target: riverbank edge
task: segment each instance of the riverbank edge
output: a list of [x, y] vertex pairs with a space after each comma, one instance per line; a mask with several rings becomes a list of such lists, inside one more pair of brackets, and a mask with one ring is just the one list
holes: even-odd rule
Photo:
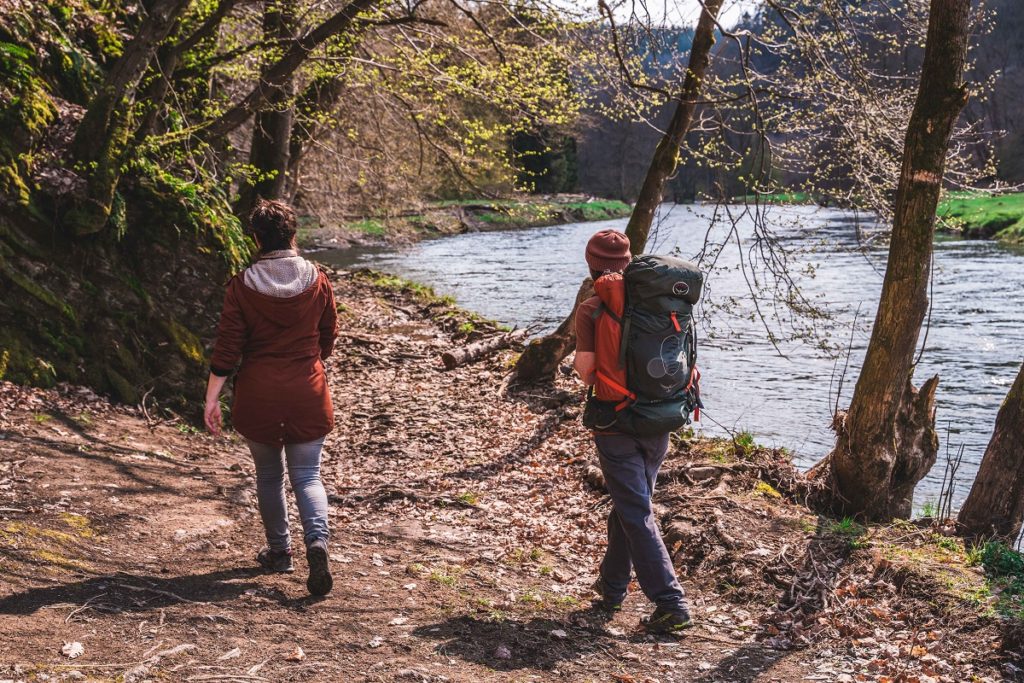
[[[943, 237], [959, 237], [967, 240], [996, 241], [1009, 246], [1024, 246], [1024, 192], [993, 194], [961, 193], [956, 192], [942, 198], [937, 207], [936, 234]], [[756, 197], [752, 195], [732, 198], [737, 202], [751, 202], [756, 199], [760, 204], [832, 207], [805, 192], [781, 192]]]
[[473, 232], [526, 229], [578, 222], [591, 222], [624, 218], [631, 214], [631, 206], [625, 202], [575, 194], [563, 194], [521, 198], [454, 200], [437, 202], [383, 216], [349, 216], [337, 225], [326, 225], [314, 216], [306, 216], [301, 220], [298, 235], [299, 245], [307, 249], [341, 249], [355, 247], [410, 243], [426, 237], [442, 236]]

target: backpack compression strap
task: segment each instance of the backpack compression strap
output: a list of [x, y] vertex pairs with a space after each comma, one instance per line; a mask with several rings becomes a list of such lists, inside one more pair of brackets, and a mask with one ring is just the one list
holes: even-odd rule
[[628, 390], [628, 389], [606, 375], [597, 369], [596, 375], [606, 384], [627, 397], [623, 401], [616, 405], [615, 410], [620, 411], [627, 407], [633, 402], [635, 402], [637, 398], [636, 394]]

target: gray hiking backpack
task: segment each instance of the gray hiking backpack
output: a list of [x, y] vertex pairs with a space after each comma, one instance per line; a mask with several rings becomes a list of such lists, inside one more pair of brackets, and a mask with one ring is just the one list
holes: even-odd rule
[[617, 401], [600, 400], [591, 393], [584, 416], [584, 425], [600, 431], [613, 431], [642, 436], [660, 434], [674, 431], [690, 423], [692, 414], [699, 420], [699, 411], [703, 406], [700, 395], [696, 334], [692, 307], [699, 301], [704, 276], [694, 264], [674, 257], [646, 255], [633, 258], [623, 273], [625, 304], [620, 317], [603, 303], [595, 316], [609, 316], [598, 325], [620, 325], [619, 348], [597, 348], [596, 358], [598, 394], [616, 393], [624, 398]]

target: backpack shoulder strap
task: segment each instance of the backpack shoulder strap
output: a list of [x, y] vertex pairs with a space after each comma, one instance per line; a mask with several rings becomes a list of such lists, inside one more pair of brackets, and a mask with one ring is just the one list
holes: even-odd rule
[[603, 314], [607, 314], [610, 318], [621, 325], [623, 320], [612, 311], [602, 302], [601, 302], [591, 315], [592, 319], [595, 321]]

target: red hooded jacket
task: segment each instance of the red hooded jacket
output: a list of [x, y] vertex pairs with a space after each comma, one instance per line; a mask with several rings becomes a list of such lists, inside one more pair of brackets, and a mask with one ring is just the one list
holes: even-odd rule
[[232, 418], [235, 429], [249, 440], [267, 444], [303, 443], [326, 435], [333, 429], [334, 421], [331, 399], [322, 361], [331, 354], [337, 334], [337, 314], [333, 290], [325, 273], [319, 272], [315, 283], [294, 297], [275, 297], [262, 294], [246, 286], [241, 276], [235, 276], [228, 283], [211, 362], [211, 372], [226, 377], [241, 359], [234, 387]]

